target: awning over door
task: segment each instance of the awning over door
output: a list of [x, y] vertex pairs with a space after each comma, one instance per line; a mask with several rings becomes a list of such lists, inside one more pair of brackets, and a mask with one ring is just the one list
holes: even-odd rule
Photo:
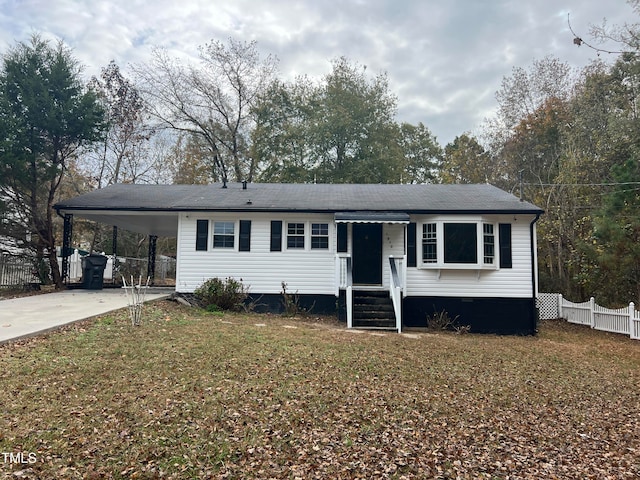
[[404, 224], [408, 224], [410, 220], [409, 214], [401, 212], [370, 212], [336, 212], [334, 217], [336, 223], [381, 223]]

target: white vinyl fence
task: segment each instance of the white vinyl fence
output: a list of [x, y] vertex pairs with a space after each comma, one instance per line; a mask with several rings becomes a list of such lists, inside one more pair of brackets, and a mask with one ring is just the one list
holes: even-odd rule
[[589, 301], [578, 303], [572, 302], [566, 299], [560, 294], [541, 293], [538, 297], [538, 305], [541, 319], [549, 319], [562, 318], [571, 323], [586, 325], [599, 330], [628, 335], [633, 339], [640, 339], [640, 311], [636, 310], [635, 305], [632, 301], [628, 306], [616, 309], [611, 309], [598, 305], [592, 296]]
[[[116, 280], [119, 280], [121, 275], [128, 279], [131, 274], [137, 278], [140, 274], [146, 277], [147, 267], [147, 258], [143, 259], [124, 257], [118, 257], [118, 263], [116, 275]], [[176, 259], [160, 255], [156, 258], [155, 269], [155, 276], [156, 280], [160, 280], [175, 279], [176, 263]], [[82, 256], [76, 248], [73, 254], [68, 257], [69, 271], [69, 276], [68, 280], [73, 283], [81, 281], [83, 273]], [[107, 255], [108, 259], [106, 265], [103, 275], [103, 279], [113, 281], [113, 255]], [[58, 264], [62, 269], [62, 258], [58, 256]]]
[[[68, 257], [69, 273], [68, 280], [71, 282], [77, 282], [81, 281], [83, 274], [82, 256], [76, 248], [73, 253]], [[103, 279], [108, 280], [112, 279], [113, 269], [113, 260], [112, 256], [109, 256], [103, 275]], [[58, 264], [61, 270], [63, 261], [62, 257], [58, 257]]]

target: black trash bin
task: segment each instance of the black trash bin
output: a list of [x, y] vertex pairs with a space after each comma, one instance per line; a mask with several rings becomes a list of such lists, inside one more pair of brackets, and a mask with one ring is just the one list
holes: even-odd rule
[[103, 288], [103, 277], [105, 268], [107, 263], [108, 257], [96, 254], [90, 254], [82, 258], [83, 277], [82, 286], [85, 289], [100, 290]]

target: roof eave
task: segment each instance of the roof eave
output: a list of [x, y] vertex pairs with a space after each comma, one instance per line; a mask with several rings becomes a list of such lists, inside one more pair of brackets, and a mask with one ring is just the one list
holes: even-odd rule
[[59, 212], [87, 211], [138, 212], [152, 212], [174, 214], [184, 212], [231, 212], [235, 213], [254, 212], [264, 213], [268, 212], [281, 213], [319, 213], [334, 214], [338, 212], [394, 212], [412, 214], [434, 215], [439, 214], [478, 215], [519, 214], [543, 214], [544, 210], [538, 208], [524, 209], [509, 208], [505, 209], [376, 209], [364, 210], [360, 208], [355, 209], [343, 208], [321, 209], [308, 209], [261, 207], [221, 207], [213, 208], [179, 207], [150, 208], [142, 207], [116, 207], [94, 206], [73, 206], [56, 204], [54, 208]]

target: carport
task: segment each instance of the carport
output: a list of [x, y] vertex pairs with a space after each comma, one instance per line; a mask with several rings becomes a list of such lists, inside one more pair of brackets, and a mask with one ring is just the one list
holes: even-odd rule
[[89, 220], [113, 227], [113, 256], [117, 259], [118, 239], [118, 231], [121, 229], [148, 236], [148, 261], [147, 274], [152, 285], [155, 275], [156, 245], [158, 237], [176, 237], [178, 228], [178, 212], [160, 204], [156, 201], [153, 189], [145, 188], [151, 186], [141, 185], [136, 188], [134, 197], [130, 184], [123, 189], [117, 188], [121, 185], [115, 185], [107, 189], [101, 189], [67, 200], [57, 203], [54, 207], [64, 223], [63, 232], [62, 257], [62, 275], [64, 283], [68, 283], [69, 264], [68, 260], [72, 247], [73, 223], [75, 217]]

